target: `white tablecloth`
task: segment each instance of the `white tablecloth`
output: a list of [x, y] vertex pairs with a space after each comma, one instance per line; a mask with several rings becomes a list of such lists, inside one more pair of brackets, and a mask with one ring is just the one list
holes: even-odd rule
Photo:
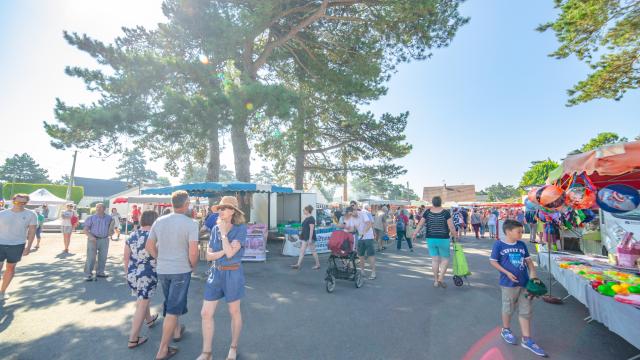
[[[617, 334], [634, 346], [640, 349], [640, 309], [633, 306], [617, 302], [612, 297], [604, 296], [593, 290], [588, 281], [569, 270], [560, 268], [554, 259], [557, 255], [552, 254], [551, 265], [551, 272], [558, 282], [564, 286], [568, 293], [573, 296], [587, 307], [592, 319], [602, 323], [611, 331]], [[547, 269], [548, 255], [540, 253], [540, 265]]]

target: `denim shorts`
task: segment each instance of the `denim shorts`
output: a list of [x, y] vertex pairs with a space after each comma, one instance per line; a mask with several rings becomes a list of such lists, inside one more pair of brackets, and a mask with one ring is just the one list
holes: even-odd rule
[[5, 260], [9, 263], [16, 263], [20, 261], [26, 244], [19, 244], [17, 245], [0, 245], [0, 262], [4, 262]]
[[167, 314], [179, 316], [187, 313], [187, 302], [188, 292], [191, 276], [191, 272], [180, 274], [158, 274], [158, 282], [161, 282], [163, 293], [165, 298], [163, 312], [163, 316], [166, 316]]
[[427, 238], [427, 243], [429, 251], [429, 255], [433, 257], [437, 256], [446, 258], [450, 258], [450, 238]]
[[245, 296], [245, 280], [242, 266], [236, 270], [220, 270], [213, 267], [206, 282], [204, 292], [204, 301], [216, 301], [224, 297], [227, 303], [233, 302], [239, 300]]

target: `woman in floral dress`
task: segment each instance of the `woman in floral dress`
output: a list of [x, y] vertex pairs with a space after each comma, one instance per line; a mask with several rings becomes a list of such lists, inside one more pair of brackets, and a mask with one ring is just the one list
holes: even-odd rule
[[139, 336], [142, 325], [142, 321], [145, 320], [148, 327], [152, 327], [158, 318], [158, 314], [152, 317], [150, 313], [150, 297], [155, 291], [157, 284], [156, 260], [151, 257], [145, 249], [146, 242], [148, 237], [150, 228], [154, 221], [158, 218], [158, 214], [154, 211], [146, 211], [142, 214], [140, 226], [129, 238], [125, 243], [124, 252], [124, 267], [128, 284], [131, 289], [132, 295], [137, 297], [136, 308], [132, 321], [132, 325], [129, 340], [128, 347], [132, 349], [146, 342], [148, 338]]

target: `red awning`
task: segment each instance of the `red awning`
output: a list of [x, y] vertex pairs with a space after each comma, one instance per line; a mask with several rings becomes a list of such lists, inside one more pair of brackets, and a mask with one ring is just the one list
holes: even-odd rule
[[566, 179], [574, 174], [586, 173], [594, 184], [599, 188], [612, 184], [623, 184], [631, 186], [635, 188], [640, 188], [640, 140], [631, 142], [607, 146], [583, 153], [569, 156], [562, 162], [563, 173], [562, 177]]
[[113, 204], [115, 204], [128, 203], [128, 199], [125, 197], [120, 197], [116, 198], [113, 202]]

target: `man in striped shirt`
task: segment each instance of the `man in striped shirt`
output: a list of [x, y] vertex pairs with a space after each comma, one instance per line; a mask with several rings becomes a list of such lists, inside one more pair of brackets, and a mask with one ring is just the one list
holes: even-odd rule
[[86, 281], [93, 281], [93, 271], [96, 264], [96, 257], [98, 258], [97, 265], [96, 277], [106, 278], [108, 276], [105, 272], [106, 263], [109, 245], [109, 240], [114, 231], [114, 223], [112, 217], [105, 213], [105, 205], [99, 202], [96, 206], [96, 214], [89, 217], [85, 220], [84, 227], [84, 232], [87, 237], [87, 257], [85, 267]]

